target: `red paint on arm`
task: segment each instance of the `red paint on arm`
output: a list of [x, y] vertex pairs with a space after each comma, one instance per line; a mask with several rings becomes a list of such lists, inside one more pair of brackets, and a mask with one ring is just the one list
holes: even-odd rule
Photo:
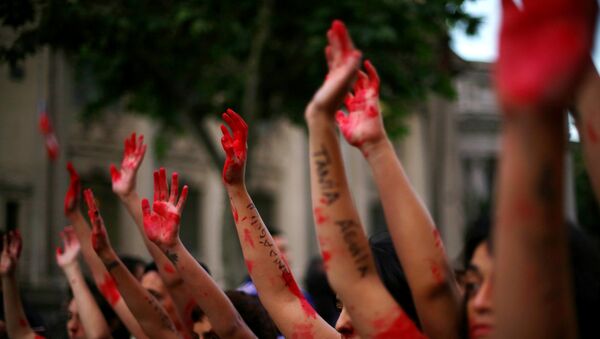
[[19, 318], [19, 325], [24, 328], [28, 326], [27, 320], [23, 318]]
[[231, 207], [234, 219], [234, 220], [237, 224], [239, 216], [238, 215], [237, 209], [232, 205]]
[[171, 264], [167, 263], [165, 263], [163, 267], [163, 268], [166, 272], [171, 274], [175, 273], [175, 269]]
[[293, 276], [290, 272], [286, 270], [286, 271], [282, 273], [282, 278], [289, 291], [296, 296], [299, 300], [302, 308], [306, 315], [307, 316], [316, 319], [316, 312], [312, 307], [306, 300], [298, 286]]
[[432, 232], [434, 237], [434, 241], [435, 245], [438, 249], [443, 250], [443, 244], [439, 231], [436, 229], [435, 228]]
[[309, 323], [307, 324], [294, 324], [294, 328], [292, 336], [293, 339], [312, 339], [314, 338], [313, 333], [313, 325]]
[[322, 252], [323, 266], [326, 271], [328, 268], [328, 263], [331, 258], [331, 254], [329, 251], [323, 250]]
[[120, 299], [120, 294], [117, 288], [114, 280], [110, 274], [106, 273], [104, 277], [104, 281], [100, 284], [99, 288], [101, 293], [109, 303], [110, 305], [114, 306]]
[[315, 220], [318, 225], [325, 223], [329, 218], [323, 214], [323, 209], [320, 207], [315, 207], [314, 210]]
[[244, 231], [244, 242], [248, 244], [250, 247], [255, 248], [254, 243], [252, 239], [250, 230], [247, 228], [245, 228]]
[[419, 339], [426, 338], [418, 329], [407, 315], [403, 311], [399, 311], [402, 313], [392, 322], [392, 324], [386, 327], [387, 320], [386, 318], [375, 320], [372, 325], [374, 329], [387, 328], [382, 331], [377, 333], [374, 337], [376, 339], [402, 338], [405, 339]]
[[254, 263], [252, 260], [245, 260], [245, 263], [249, 273], [251, 274], [253, 269]]
[[592, 125], [591, 121], [588, 121], [586, 124], [587, 128], [586, 129], [587, 136], [589, 141], [592, 143], [598, 143], [599, 139], [599, 137], [596, 131]]
[[444, 275], [441, 267], [440, 266], [440, 265], [433, 261], [431, 261], [430, 265], [430, 269], [433, 277], [436, 282], [439, 283], [443, 283], [444, 281]]

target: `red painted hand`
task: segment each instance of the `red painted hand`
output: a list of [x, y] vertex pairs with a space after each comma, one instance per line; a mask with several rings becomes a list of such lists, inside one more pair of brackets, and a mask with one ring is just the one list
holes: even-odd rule
[[594, 33], [597, 5], [595, 0], [572, 1], [568, 0], [523, 0], [523, 10], [518, 8], [512, 0], [502, 0], [503, 16], [500, 35], [499, 56], [496, 68], [496, 82], [499, 98], [503, 106], [510, 108], [519, 107], [539, 107], [556, 106], [561, 107], [574, 91], [586, 59], [589, 58]]
[[172, 174], [171, 189], [169, 195], [167, 185], [166, 172], [163, 167], [159, 170], [154, 172], [154, 197], [153, 210], [151, 210], [150, 205], [147, 199], [142, 200], [143, 219], [145, 232], [149, 239], [162, 249], [168, 248], [172, 246], [177, 242], [180, 220], [183, 207], [187, 198], [188, 190], [187, 184], [183, 189], [178, 200], [178, 175], [176, 172]]
[[114, 164], [111, 164], [110, 169], [113, 192], [122, 197], [124, 197], [131, 193], [135, 189], [136, 173], [144, 157], [146, 149], [146, 145], [143, 144], [143, 135], [140, 135], [136, 142], [136, 134], [132, 133], [130, 137], [125, 140], [125, 148], [120, 170], [118, 170]]
[[70, 226], [66, 226], [60, 234], [63, 244], [63, 248], [57, 246], [56, 255], [56, 260], [59, 267], [64, 268], [75, 263], [79, 254], [80, 250], [80, 245], [79, 241], [76, 236], [74, 229]]
[[237, 113], [230, 109], [221, 115], [224, 121], [230, 128], [233, 134], [230, 134], [226, 126], [222, 124], [221, 128], [223, 135], [221, 139], [221, 143], [226, 155], [226, 159], [223, 170], [223, 179], [225, 183], [231, 185], [238, 184], [242, 184], [244, 181], [245, 165], [247, 157], [247, 141], [248, 127], [243, 119]]
[[5, 276], [14, 274], [18, 260], [20, 256], [22, 248], [22, 239], [19, 231], [18, 230], [14, 231], [11, 231], [3, 236], [3, 247], [2, 252], [0, 255], [0, 275]]
[[112, 250], [103, 220], [96, 205], [96, 202], [93, 193], [91, 189], [87, 189], [84, 191], [84, 195], [88, 209], [88, 214], [92, 227], [92, 246], [96, 252], [99, 256]]
[[65, 196], [64, 203], [64, 210], [66, 215], [76, 212], [79, 206], [79, 199], [81, 190], [81, 186], [80, 179], [71, 162], [68, 162], [67, 166], [70, 176], [70, 182], [69, 187]]
[[51, 161], [55, 160], [58, 156], [59, 151], [59, 147], [58, 142], [54, 133], [48, 114], [44, 110], [40, 115], [38, 123], [40, 131], [44, 137], [44, 141], [47, 153]]
[[335, 112], [341, 105], [344, 97], [348, 91], [352, 81], [358, 70], [361, 57], [361, 52], [355, 49], [345, 26], [341, 21], [335, 20], [327, 34], [329, 43], [325, 50], [326, 57], [329, 68], [329, 72], [324, 83], [314, 96], [307, 111], [307, 120], [312, 114], [320, 112]]
[[385, 137], [385, 132], [378, 104], [379, 94], [379, 78], [375, 69], [368, 60], [363, 63], [368, 74], [359, 71], [357, 80], [354, 86], [354, 94], [350, 93], [346, 96], [345, 103], [348, 110], [348, 116], [341, 111], [337, 112], [336, 119], [342, 133], [347, 141], [352, 145], [359, 148], [366, 143], [376, 142]]

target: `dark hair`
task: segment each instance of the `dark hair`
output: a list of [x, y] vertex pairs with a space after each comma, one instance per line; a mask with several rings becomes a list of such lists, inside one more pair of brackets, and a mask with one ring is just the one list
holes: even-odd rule
[[120, 259], [125, 266], [129, 271], [131, 273], [135, 275], [136, 271], [135, 273], [136, 268], [140, 267], [142, 268], [146, 266], [146, 262], [140, 258], [135, 256], [127, 255], [122, 255], [124, 256], [120, 256]]
[[324, 320], [332, 326], [334, 326], [339, 316], [340, 312], [337, 307], [336, 296], [328, 281], [321, 256], [316, 256], [311, 259], [306, 272], [304, 281], [306, 289], [313, 301], [315, 310]]
[[259, 338], [277, 338], [278, 332], [277, 328], [263, 306], [259, 301], [258, 297], [250, 295], [240, 291], [230, 290], [225, 292], [232, 303], [252, 332]]
[[398, 258], [392, 241], [388, 232], [383, 232], [372, 236], [369, 240], [371, 249], [377, 270], [383, 283], [394, 299], [402, 308], [404, 312], [408, 315], [415, 325], [420, 329], [421, 327], [409, 285]]
[[[597, 326], [597, 322], [600, 317], [600, 274], [600, 252], [588, 235], [578, 227], [571, 223], [566, 222], [569, 251], [569, 258], [577, 319], [579, 338], [600, 338], [600, 331]], [[490, 220], [482, 218], [472, 225], [467, 231], [463, 253], [463, 262], [465, 269], [469, 264], [475, 250], [482, 242], [486, 241], [492, 250], [492, 237]], [[466, 295], [462, 307], [461, 336], [467, 337], [468, 321], [466, 311]]]
[[[97, 288], [95, 283], [87, 278], [85, 278], [85, 282], [99, 308], [111, 331], [112, 337], [116, 339], [126, 339], [131, 337], [131, 336], [127, 329], [118, 316]], [[72, 300], [73, 298], [72, 290], [67, 286], [68, 301]]]

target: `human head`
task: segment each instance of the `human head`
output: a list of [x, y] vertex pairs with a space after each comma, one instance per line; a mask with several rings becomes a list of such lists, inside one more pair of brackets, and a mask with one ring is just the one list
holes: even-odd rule
[[145, 289], [156, 298], [175, 325], [176, 327], [181, 325], [181, 323], [173, 301], [167, 289], [158, 272], [157, 265], [153, 262], [146, 266], [144, 273], [140, 282], [143, 288]]
[[225, 292], [228, 297], [244, 321], [252, 331], [258, 338], [269, 338], [276, 339], [278, 334], [276, 326], [259, 300], [258, 297], [250, 295], [240, 291], [230, 290]]
[[273, 228], [269, 230], [273, 240], [274, 244], [279, 251], [281, 255], [286, 261], [290, 266], [291, 264], [291, 258], [290, 258], [288, 250], [289, 246], [287, 238], [277, 229]]
[[67, 333], [69, 339], [85, 339], [86, 335], [83, 326], [79, 317], [78, 309], [74, 298], [69, 301], [67, 312], [68, 310], [67, 317]]
[[[489, 221], [481, 220], [468, 230], [465, 245], [463, 262], [466, 268], [465, 283], [464, 314], [462, 328], [462, 337], [477, 338], [486, 338], [493, 330], [494, 321], [493, 292], [494, 271], [493, 260], [492, 233]], [[600, 332], [596, 323], [600, 316], [600, 257], [600, 253], [597, 248], [583, 231], [574, 225], [567, 223], [569, 248], [569, 258], [572, 275], [572, 280], [579, 338], [599, 338]]]
[[[420, 324], [410, 289], [401, 265], [395, 251], [392, 240], [387, 232], [382, 232], [371, 237], [369, 241], [371, 249], [377, 270], [382, 281], [388, 291], [417, 327], [420, 328]], [[343, 307], [335, 327], [345, 337], [351, 338], [358, 336], [353, 327], [351, 318], [349, 316], [345, 307]]]
[[148, 265], [142, 259], [135, 256], [128, 255], [120, 256], [120, 259], [128, 270], [134, 275], [138, 281], [140, 281], [145, 272], [145, 267]]

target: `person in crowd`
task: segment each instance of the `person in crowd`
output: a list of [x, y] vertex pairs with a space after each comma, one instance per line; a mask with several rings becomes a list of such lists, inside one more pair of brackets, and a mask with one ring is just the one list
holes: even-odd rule
[[67, 335], [71, 338], [81, 339], [86, 338], [111, 338], [111, 333], [108, 324], [96, 302], [86, 283], [78, 262], [78, 256], [80, 252], [80, 245], [72, 227], [68, 226], [60, 233], [63, 243], [63, 247], [57, 247], [56, 258], [57, 263], [65, 275], [69, 284], [73, 297], [68, 304]]

